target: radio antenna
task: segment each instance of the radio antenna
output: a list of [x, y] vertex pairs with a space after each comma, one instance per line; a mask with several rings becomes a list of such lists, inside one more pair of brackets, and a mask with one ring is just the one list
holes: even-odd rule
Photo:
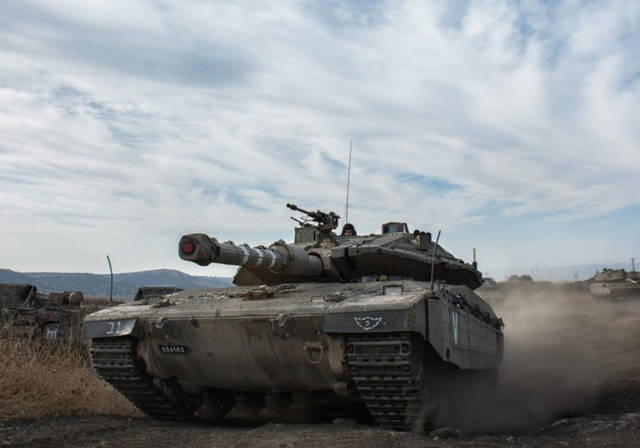
[[432, 259], [431, 263], [430, 284], [430, 290], [433, 291], [434, 279], [435, 261], [436, 253], [438, 248], [438, 244], [441, 233], [439, 229], [437, 236], [436, 241], [433, 247]]
[[350, 182], [351, 159], [352, 157], [352, 140], [350, 140], [350, 146], [349, 155], [348, 166], [347, 187], [346, 197], [345, 214], [345, 223], [349, 222], [348, 216], [349, 204]]

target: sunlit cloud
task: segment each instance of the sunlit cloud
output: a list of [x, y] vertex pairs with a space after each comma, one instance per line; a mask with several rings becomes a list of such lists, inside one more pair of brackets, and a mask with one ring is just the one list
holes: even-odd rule
[[[350, 217], [363, 232], [375, 232], [384, 220], [407, 220], [412, 228], [445, 229], [448, 247], [469, 252], [472, 245], [480, 248], [491, 271], [507, 271], [512, 264], [581, 263], [585, 255], [566, 256], [565, 224], [586, 235], [601, 222], [611, 222], [618, 239], [589, 238], [603, 261], [625, 257], [640, 241], [626, 233], [635, 215], [612, 216], [637, 206], [640, 186], [640, 132], [636, 110], [640, 100], [640, 6], [635, 2], [517, 2], [490, 0], [475, 2], [277, 2], [273, 4], [186, 2], [2, 2], [0, 8], [0, 229], [4, 236], [2, 266], [24, 270], [104, 271], [104, 254], [111, 253], [121, 271], [161, 267], [206, 272], [177, 260], [175, 245], [181, 232], [203, 231], [252, 244], [264, 244], [293, 235], [284, 202], [344, 212], [348, 142], [354, 142]], [[530, 248], [527, 233], [504, 232], [502, 226], [531, 221], [549, 230], [542, 241]]]

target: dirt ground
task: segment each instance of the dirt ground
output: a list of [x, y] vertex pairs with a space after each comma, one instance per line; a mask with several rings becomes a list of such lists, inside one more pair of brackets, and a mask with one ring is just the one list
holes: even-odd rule
[[97, 415], [89, 410], [74, 416], [61, 416], [37, 419], [11, 418], [0, 420], [0, 445], [44, 447], [69, 446], [109, 447], [113, 446], [154, 447], [174, 446], [217, 447], [432, 447], [467, 446], [490, 447], [541, 447], [558, 446], [613, 447], [640, 446], [640, 301], [615, 303], [592, 300], [589, 296], [550, 291], [512, 292], [504, 302], [496, 304], [496, 311], [505, 321], [505, 357], [496, 391], [479, 390], [464, 399], [471, 404], [451, 423], [452, 429], [435, 431], [430, 434], [401, 433], [360, 424], [349, 418], [339, 418], [319, 423], [294, 424], [261, 420], [247, 421], [237, 420], [222, 426], [203, 421], [184, 423], [155, 422], [132, 414], [130, 409], [107, 411], [110, 415]]
[[561, 419], [548, 426], [524, 432], [464, 435], [460, 437], [447, 437], [447, 430], [443, 436], [397, 432], [358, 424], [350, 420], [338, 420], [334, 423], [312, 424], [297, 424], [269, 423], [256, 427], [230, 426], [214, 426], [204, 423], [175, 423], [157, 422], [144, 418], [130, 418], [110, 416], [63, 417], [54, 419], [27, 421], [0, 421], [0, 442], [3, 446], [48, 448], [55, 447], [206, 447], [262, 448], [271, 447], [285, 448], [304, 447], [360, 447], [375, 448], [404, 447], [408, 448], [451, 447], [621, 447], [640, 446], [640, 412], [620, 415], [595, 416]]

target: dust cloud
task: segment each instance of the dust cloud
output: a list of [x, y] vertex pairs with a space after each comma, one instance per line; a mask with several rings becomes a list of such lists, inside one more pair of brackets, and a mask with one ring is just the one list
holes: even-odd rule
[[607, 412], [624, 412], [615, 394], [607, 393], [609, 389], [635, 387], [636, 400], [640, 389], [638, 382], [640, 369], [640, 301], [612, 302], [594, 299], [590, 295], [564, 291], [558, 286], [549, 285], [544, 288], [511, 291], [502, 303], [493, 307], [505, 322], [505, 355], [495, 388], [481, 386], [457, 395], [454, 399], [465, 403], [449, 420], [466, 431], [505, 431], [524, 430], [547, 424], [562, 417]]

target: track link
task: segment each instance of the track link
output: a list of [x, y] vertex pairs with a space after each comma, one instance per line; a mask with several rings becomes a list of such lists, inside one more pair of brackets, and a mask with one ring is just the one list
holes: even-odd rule
[[111, 339], [92, 339], [90, 351], [93, 368], [103, 380], [107, 382], [122, 394], [140, 410], [153, 419], [166, 420], [184, 420], [190, 417], [191, 413], [178, 407], [165, 396], [160, 388], [156, 387], [152, 377], [146, 374], [136, 354], [136, 340], [132, 338], [115, 338]]
[[378, 425], [392, 429], [413, 430], [429, 424], [425, 421], [423, 397], [421, 392], [422, 374], [422, 354], [412, 341], [411, 335], [407, 333], [360, 335], [348, 335], [346, 345], [346, 355], [349, 372], [358, 392], [372, 417]]

